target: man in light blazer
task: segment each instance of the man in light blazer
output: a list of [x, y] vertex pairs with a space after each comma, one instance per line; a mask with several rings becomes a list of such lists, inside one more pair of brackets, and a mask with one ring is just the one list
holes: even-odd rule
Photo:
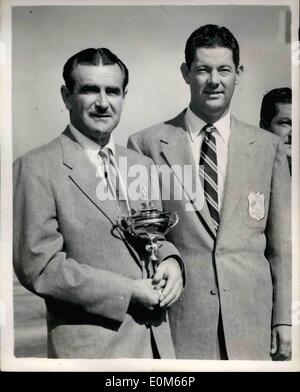
[[[177, 358], [206, 359], [284, 360], [290, 358], [291, 292], [290, 185], [287, 160], [282, 142], [279, 137], [239, 121], [230, 112], [231, 99], [243, 69], [239, 61], [239, 44], [228, 28], [213, 25], [205, 25], [193, 32], [186, 43], [185, 60], [181, 67], [182, 76], [190, 89], [191, 98], [189, 107], [173, 119], [131, 135], [127, 146], [152, 158], [157, 165], [168, 166], [174, 182], [160, 181], [162, 194], [171, 194], [170, 199], [163, 199], [163, 207], [169, 211], [175, 210], [179, 215], [179, 222], [168, 237], [177, 247], [185, 261], [186, 277], [186, 288], [179, 303], [170, 309], [170, 323]], [[198, 173], [193, 178], [193, 188], [187, 187], [183, 177], [178, 175], [178, 167], [193, 167]], [[181, 186], [183, 190], [183, 198], [175, 197], [175, 192]], [[193, 191], [200, 181], [202, 196]]]
[[[129, 169], [138, 163], [150, 173], [151, 160], [137, 153], [114, 144], [111, 133], [118, 125], [127, 89], [128, 71], [124, 63], [107, 48], [84, 50], [74, 55], [65, 63], [63, 75], [66, 83], [61, 90], [63, 99], [70, 114], [70, 124], [60, 136], [48, 144], [24, 155], [14, 163], [14, 269], [21, 283], [30, 290], [45, 299], [47, 310], [48, 344], [48, 356], [52, 358], [175, 358], [166, 309], [179, 299], [183, 283], [183, 267], [179, 253], [171, 243], [163, 242], [158, 252], [158, 265], [155, 275], [151, 264], [147, 265], [147, 258], [144, 241], [123, 232], [117, 225], [118, 217], [140, 209], [142, 196], [132, 200], [126, 189], [117, 164], [121, 157]], [[152, 187], [151, 178], [146, 176], [144, 183], [144, 193]]]

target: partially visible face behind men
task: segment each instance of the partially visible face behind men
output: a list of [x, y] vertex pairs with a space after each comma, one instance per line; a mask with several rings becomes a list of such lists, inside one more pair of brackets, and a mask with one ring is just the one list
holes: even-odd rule
[[74, 81], [74, 87], [71, 93], [64, 85], [62, 91], [62, 95], [67, 108], [70, 112], [70, 119], [72, 124], [83, 134], [101, 145], [105, 145], [109, 140], [111, 132], [115, 129], [119, 122], [126, 94], [123, 90], [123, 75], [121, 69], [117, 64], [109, 65], [86, 65], [78, 64], [72, 72], [72, 76]]
[[205, 121], [210, 122], [215, 122], [228, 112], [235, 87], [239, 80], [239, 76], [242, 70], [242, 65], [236, 69], [233, 59], [232, 51], [228, 48], [218, 47], [201, 47], [197, 48], [194, 55], [194, 59], [189, 70], [186, 64], [183, 64], [181, 68], [182, 74], [186, 82], [190, 86], [191, 98], [191, 108], [193, 112]]
[[276, 106], [277, 109], [276, 114], [273, 118], [269, 126], [268, 130], [279, 136], [283, 138], [285, 145], [286, 150], [288, 157], [291, 157], [291, 143], [292, 121], [292, 105], [288, 103], [277, 103]]

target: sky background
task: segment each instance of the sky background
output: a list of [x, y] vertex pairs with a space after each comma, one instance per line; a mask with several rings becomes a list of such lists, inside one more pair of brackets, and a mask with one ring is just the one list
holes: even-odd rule
[[14, 158], [53, 139], [61, 133], [69, 121], [69, 112], [65, 109], [60, 93], [60, 88], [63, 83], [62, 70], [67, 59], [78, 51], [90, 47], [107, 47], [119, 56], [129, 68], [129, 88], [120, 124], [114, 132], [115, 142], [125, 146], [129, 135], [147, 127], [174, 117], [188, 105], [190, 97], [189, 90], [180, 73], [180, 66], [184, 59], [184, 49], [187, 38], [195, 29], [204, 24], [210, 23], [223, 25], [230, 29], [239, 41], [241, 52], [241, 62], [244, 66], [245, 71], [237, 88], [232, 103], [232, 113], [242, 120], [258, 126], [261, 101], [264, 94], [269, 90], [276, 87], [291, 86], [290, 42], [286, 33], [289, 27], [286, 17], [288, 8], [284, 6], [225, 6], [54, 6], [14, 7], [12, 11], [12, 67], [13, 149]]

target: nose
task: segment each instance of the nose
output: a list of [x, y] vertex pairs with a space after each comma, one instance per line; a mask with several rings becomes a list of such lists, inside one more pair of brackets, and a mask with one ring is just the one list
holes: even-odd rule
[[97, 108], [102, 110], [106, 110], [108, 107], [108, 102], [107, 97], [105, 93], [99, 93], [95, 102], [96, 109]]
[[209, 80], [208, 80], [210, 85], [213, 87], [217, 87], [219, 85], [220, 81], [219, 74], [217, 70], [212, 70], [210, 74]]

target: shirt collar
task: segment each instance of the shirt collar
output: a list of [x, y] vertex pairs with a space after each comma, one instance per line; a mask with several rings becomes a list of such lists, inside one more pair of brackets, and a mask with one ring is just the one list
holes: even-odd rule
[[[200, 136], [200, 131], [207, 123], [200, 118], [188, 107], [186, 111], [185, 118], [189, 134], [192, 141], [198, 136]], [[219, 134], [223, 141], [227, 143], [229, 139], [230, 131], [230, 110], [228, 113], [213, 124], [216, 128]]]
[[[84, 135], [79, 131], [70, 123], [69, 128], [80, 145], [87, 153], [93, 154], [97, 155], [99, 152], [101, 148], [98, 144]], [[105, 146], [105, 147], [109, 149], [113, 156], [115, 156], [115, 146], [114, 141], [112, 136], [111, 134], [109, 141]]]
[[217, 129], [220, 136], [224, 142], [228, 143], [229, 138], [230, 134], [230, 128], [231, 122], [230, 115], [230, 111], [228, 111], [228, 113], [223, 117], [218, 120], [213, 124]]

